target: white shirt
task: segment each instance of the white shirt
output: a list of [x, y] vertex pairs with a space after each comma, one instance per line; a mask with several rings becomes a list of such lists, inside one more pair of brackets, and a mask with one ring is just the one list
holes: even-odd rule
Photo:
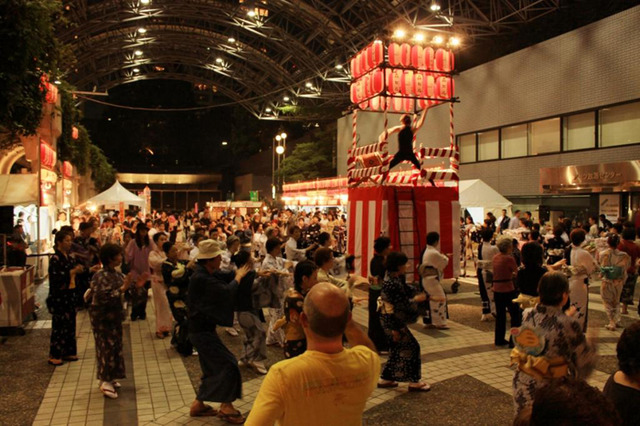
[[288, 261], [298, 262], [306, 260], [306, 251], [301, 249], [297, 249], [297, 242], [294, 238], [289, 238], [285, 246], [285, 254]]
[[449, 258], [445, 255], [441, 253], [438, 249], [433, 246], [428, 245], [423, 255], [422, 264], [426, 264], [434, 268], [438, 271], [438, 278], [440, 279], [444, 270], [449, 262]]
[[508, 229], [513, 230], [515, 230], [520, 227], [520, 218], [515, 216], [511, 218]]
[[494, 245], [492, 245], [488, 242], [483, 242], [482, 245], [482, 252], [481, 250], [482, 260], [483, 264], [482, 269], [492, 271], [492, 263], [493, 257], [499, 253], [499, 249]]

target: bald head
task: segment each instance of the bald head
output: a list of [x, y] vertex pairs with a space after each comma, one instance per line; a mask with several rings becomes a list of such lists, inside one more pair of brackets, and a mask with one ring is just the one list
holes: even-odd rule
[[303, 310], [309, 322], [309, 327], [312, 332], [320, 337], [329, 338], [335, 338], [343, 335], [350, 314], [349, 303], [347, 296], [341, 289], [332, 284], [324, 282], [316, 284], [309, 292], [305, 298]]

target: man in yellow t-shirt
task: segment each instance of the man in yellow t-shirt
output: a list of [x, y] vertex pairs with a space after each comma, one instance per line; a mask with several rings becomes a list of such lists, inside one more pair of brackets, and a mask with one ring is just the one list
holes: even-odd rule
[[[272, 366], [263, 383], [246, 423], [250, 426], [283, 425], [327, 426], [332, 425], [361, 425], [365, 402], [376, 386], [380, 370], [380, 360], [370, 339], [352, 319], [347, 297], [343, 291], [329, 283], [318, 283], [306, 295], [300, 320], [307, 338], [307, 351], [298, 357], [279, 362]], [[345, 334], [352, 349], [342, 347], [342, 334]]]

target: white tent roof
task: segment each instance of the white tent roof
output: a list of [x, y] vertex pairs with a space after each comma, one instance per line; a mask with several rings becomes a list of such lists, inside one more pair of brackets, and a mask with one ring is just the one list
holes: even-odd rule
[[5, 175], [0, 175], [0, 206], [9, 206], [33, 204], [38, 204], [39, 200], [39, 196], [38, 191], [39, 187], [37, 174], [7, 174]]
[[459, 181], [459, 200], [462, 208], [466, 208], [481, 207], [487, 210], [495, 210], [508, 209], [513, 205], [510, 201], [504, 197], [483, 181], [479, 179], [474, 179], [472, 180], [463, 180]]
[[112, 187], [88, 200], [87, 199], [87, 204], [103, 205], [108, 208], [119, 208], [119, 203], [123, 202], [126, 205], [135, 205], [141, 207], [145, 206], [145, 201], [143, 198], [139, 197], [127, 190], [116, 180]]

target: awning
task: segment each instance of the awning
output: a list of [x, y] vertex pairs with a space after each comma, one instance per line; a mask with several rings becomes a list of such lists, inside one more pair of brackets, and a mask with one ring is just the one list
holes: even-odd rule
[[39, 187], [37, 174], [9, 174], [7, 175], [0, 175], [0, 206], [9, 206], [33, 204], [38, 204], [39, 200], [39, 196], [38, 191]]

